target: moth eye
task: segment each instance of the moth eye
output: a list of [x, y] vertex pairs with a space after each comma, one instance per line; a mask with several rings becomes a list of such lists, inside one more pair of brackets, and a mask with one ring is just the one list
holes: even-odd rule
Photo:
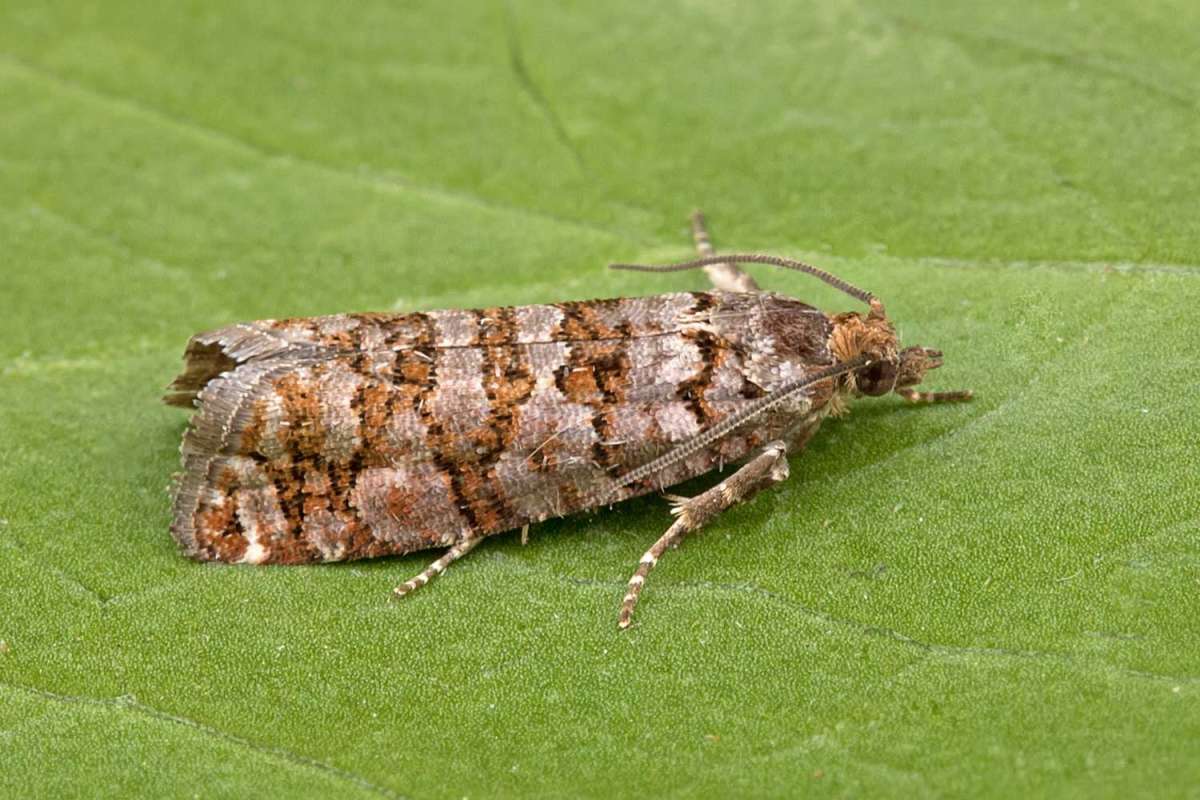
[[856, 381], [858, 390], [863, 394], [869, 396], [880, 396], [891, 392], [895, 386], [898, 368], [896, 363], [889, 361], [878, 361], [856, 372]]

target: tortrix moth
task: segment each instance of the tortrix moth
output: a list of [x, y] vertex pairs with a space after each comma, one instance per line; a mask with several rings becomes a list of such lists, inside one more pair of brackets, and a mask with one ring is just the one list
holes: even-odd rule
[[[172, 533], [185, 552], [196, 559], [258, 564], [296, 564], [376, 557], [444, 547], [449, 549], [420, 574], [394, 590], [400, 597], [422, 586], [488, 536], [660, 490], [731, 463], [742, 464], [731, 476], [693, 498], [672, 497], [675, 521], [641, 559], [620, 608], [619, 625], [627, 628], [645, 578], [665, 550], [730, 507], [788, 476], [787, 455], [801, 450], [827, 414], [841, 414], [851, 398], [895, 393], [915, 403], [968, 399], [970, 392], [919, 393], [914, 387], [943, 360], [940, 351], [922, 347], [902, 348], [878, 298], [812, 266], [776, 256], [714, 255], [699, 212], [692, 228], [701, 259], [665, 267], [613, 265], [644, 270], [706, 269], [714, 290], [540, 305], [395, 314], [365, 313], [238, 323], [192, 337], [165, 402], [197, 409], [181, 446], [183, 470], [175, 485]], [[767, 263], [809, 273], [867, 304], [868, 312], [825, 313], [798, 300], [762, 290], [736, 263]]]

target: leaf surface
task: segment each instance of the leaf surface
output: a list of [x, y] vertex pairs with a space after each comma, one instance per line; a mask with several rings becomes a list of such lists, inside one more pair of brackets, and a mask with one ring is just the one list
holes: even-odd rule
[[[1183, 796], [1200, 786], [1200, 506], [1194, 304], [1200, 295], [1197, 11], [1175, 3], [1067, 3], [1037, 8], [874, 1], [795, 3], [360, 3], [340, 12], [320, 3], [9, 3], [0, 9], [0, 758], [0, 795], [461, 797], [482, 796]], [[706, 209], [718, 249], [771, 251], [812, 260], [883, 297], [905, 340], [945, 351], [933, 388], [974, 388], [972, 405], [910, 409], [894, 398], [862, 402], [791, 461], [792, 478], [668, 553], [652, 576], [631, 632], [616, 631], [616, 609], [636, 560], [670, 521], [658, 498], [534, 527], [529, 544], [498, 536], [405, 603], [388, 602], [388, 589], [424, 567], [428, 555], [307, 569], [204, 566], [181, 559], [168, 534], [168, 486], [186, 416], [157, 402], [191, 333], [240, 320], [358, 310], [460, 307], [642, 294], [701, 286], [701, 276], [606, 273], [603, 263], [688, 258], [687, 213]], [[756, 270], [760, 283], [839, 311], [848, 301], [802, 276]]]

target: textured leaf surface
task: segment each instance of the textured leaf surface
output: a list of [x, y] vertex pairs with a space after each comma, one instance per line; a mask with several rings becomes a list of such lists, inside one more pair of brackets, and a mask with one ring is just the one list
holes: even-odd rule
[[[1047, 795], [1186, 795], [1200, 785], [1200, 507], [1194, 305], [1200, 296], [1197, 12], [1188, 4], [1097, 2], [1027, 8], [871, 0], [797, 8], [795, 3], [359, 3], [336, 13], [322, 3], [7, 3], [0, 10], [0, 795], [313, 796]], [[718, 248], [775, 251], [812, 259], [883, 296], [905, 339], [946, 351], [936, 388], [975, 388], [971, 406], [917, 409], [879, 399], [826, 426], [782, 487], [731, 513], [660, 563], [630, 633], [615, 630], [625, 578], [669, 518], [657, 498], [534, 528], [529, 546], [499, 536], [412, 600], [390, 604], [387, 589], [423, 567], [426, 556], [329, 567], [264, 569], [196, 565], [179, 557], [167, 533], [167, 495], [185, 415], [157, 403], [190, 333], [236, 320], [369, 309], [410, 309], [640, 294], [700, 286], [700, 277], [605, 273], [608, 260], [674, 260], [691, 254], [683, 222], [696, 205], [709, 211]], [[848, 302], [799, 276], [758, 272], [761, 283], [837, 310]]]

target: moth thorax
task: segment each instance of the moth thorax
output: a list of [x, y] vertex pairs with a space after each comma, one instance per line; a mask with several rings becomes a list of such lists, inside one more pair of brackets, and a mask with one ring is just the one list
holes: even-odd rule
[[855, 392], [872, 397], [889, 393], [895, 388], [899, 369], [898, 343], [896, 334], [888, 319], [881, 315], [872, 314], [865, 317], [856, 313], [846, 313], [833, 317], [834, 325], [829, 344], [832, 352], [839, 361], [845, 362], [863, 355], [870, 359], [870, 363], [854, 372]]

